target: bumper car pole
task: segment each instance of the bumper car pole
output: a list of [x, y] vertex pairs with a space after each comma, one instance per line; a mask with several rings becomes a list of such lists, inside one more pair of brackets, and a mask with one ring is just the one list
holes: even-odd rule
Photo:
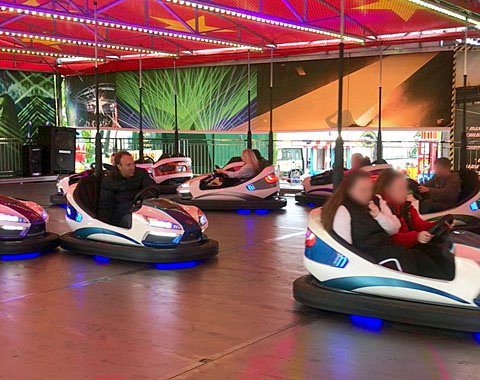
[[250, 107], [251, 100], [250, 79], [250, 50], [248, 50], [247, 55], [247, 75], [248, 81], [247, 79], [248, 92], [247, 90], [248, 98], [248, 122], [247, 143], [247, 147], [248, 149], [252, 149], [252, 142], [251, 121], [251, 105]]
[[381, 120], [382, 114], [382, 96], [383, 64], [383, 53], [382, 46], [380, 43], [380, 48], [379, 71], [379, 78], [378, 97], [379, 95], [378, 102], [378, 130], [377, 134], [376, 153], [376, 161], [379, 162], [383, 159], [383, 148], [382, 133], [381, 124], [382, 118]]
[[142, 163], [144, 162], [144, 145], [143, 124], [143, 110], [142, 97], [143, 93], [142, 78], [142, 57], [140, 53], [139, 62], [139, 162]]
[[343, 94], [344, 57], [344, 0], [341, 0], [340, 7], [340, 34], [341, 34], [339, 46], [338, 80], [338, 100], [337, 123], [338, 136], [335, 145], [335, 158], [333, 170], [333, 182], [334, 188], [339, 186], [343, 179], [343, 169], [344, 165], [343, 150], [343, 140], [341, 135], [342, 127]]
[[173, 64], [173, 76], [174, 98], [174, 152], [177, 157], [179, 154], [179, 144], [178, 123], [178, 111], [177, 94], [176, 73], [176, 61], [174, 57]]
[[274, 160], [273, 147], [273, 48], [271, 49], [270, 72], [270, 109], [269, 118], [270, 126], [268, 144], [268, 159], [272, 164]]
[[98, 70], [98, 54], [97, 31], [97, 21], [96, 23], [97, 15], [97, 3], [95, 0], [94, 5], [94, 10], [95, 28], [94, 32], [95, 38], [95, 69], [94, 73], [95, 79], [95, 92], [96, 114], [96, 125], [95, 148], [95, 175], [100, 176], [102, 172], [102, 146], [100, 130], [100, 120], [99, 97], [99, 93]]
[[461, 135], [460, 143], [459, 168], [461, 170], [466, 168], [467, 160], [467, 144], [466, 129], [467, 107], [467, 52], [468, 48], [467, 44], [467, 40], [468, 26], [465, 30], [464, 53], [464, 61], [463, 87], [464, 92], [463, 107], [463, 115]]

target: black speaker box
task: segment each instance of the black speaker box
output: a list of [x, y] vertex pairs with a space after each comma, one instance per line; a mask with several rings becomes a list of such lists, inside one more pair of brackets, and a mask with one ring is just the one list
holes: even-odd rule
[[38, 136], [39, 144], [42, 148], [43, 156], [43, 174], [71, 174], [75, 172], [75, 159], [76, 137], [76, 130], [72, 128], [62, 127], [42, 126], [38, 128]]
[[40, 146], [36, 145], [24, 145], [23, 148], [22, 162], [23, 164], [23, 175], [27, 177], [34, 176], [38, 176], [42, 175], [42, 150]]

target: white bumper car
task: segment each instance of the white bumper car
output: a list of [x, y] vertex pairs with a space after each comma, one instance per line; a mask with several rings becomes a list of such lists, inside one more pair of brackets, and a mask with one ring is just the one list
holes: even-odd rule
[[160, 194], [175, 194], [179, 185], [192, 178], [193, 178], [192, 163], [190, 158], [182, 156], [175, 156], [163, 154], [157, 162], [137, 163], [137, 167], [143, 168], [147, 170], [157, 185]]
[[455, 267], [446, 269], [448, 273], [454, 272], [453, 278], [449, 280], [423, 277], [402, 272], [375, 263], [372, 257], [357, 250], [333, 234], [326, 232], [320, 222], [321, 209], [315, 209], [310, 214], [307, 233], [304, 263], [310, 274], [299, 278], [294, 282], [293, 293], [296, 300], [311, 307], [358, 316], [382, 319], [405, 323], [479, 333], [480, 329], [480, 265], [472, 260], [455, 256], [448, 252], [443, 252], [451, 257], [447, 261]]
[[413, 193], [415, 199], [411, 202], [418, 211], [423, 219], [431, 221], [437, 220], [447, 214], [453, 214], [455, 221], [455, 229], [460, 230], [465, 230], [480, 233], [480, 181], [475, 171], [471, 170], [461, 170], [459, 173], [462, 183], [462, 187], [458, 202], [454, 207], [440, 212], [430, 213], [422, 213], [422, 209], [421, 205], [423, 196], [418, 191], [418, 184], [414, 181], [409, 181], [409, 186]]
[[[215, 172], [203, 175], [190, 180], [179, 186], [177, 190], [178, 196], [177, 201], [186, 205], [194, 205], [203, 210], [236, 210], [249, 212], [252, 210], [267, 210], [280, 209], [286, 206], [286, 199], [278, 196], [280, 188], [279, 182], [273, 164], [263, 168], [255, 177], [243, 181], [228, 179], [221, 187], [210, 187], [209, 184], [214, 180], [216, 176]], [[244, 165], [240, 160], [226, 165], [223, 169], [228, 170], [234, 170]]]
[[218, 243], [204, 235], [208, 222], [204, 214], [196, 207], [183, 206], [164, 199], [153, 198], [145, 199], [154, 194], [159, 195], [155, 187], [145, 189], [137, 195], [129, 217], [128, 227], [119, 227], [102, 222], [97, 218], [98, 204], [98, 195], [102, 180], [92, 175], [83, 179], [77, 184], [70, 186], [66, 194], [67, 200], [66, 220], [72, 232], [62, 235], [60, 243], [62, 248], [82, 254], [94, 256], [98, 258], [111, 258], [138, 262], [155, 263], [197, 263], [217, 255], [218, 251]]
[[[299, 204], [314, 207], [323, 205], [331, 195], [333, 191], [333, 169], [322, 173], [304, 178], [302, 182], [303, 190], [295, 195], [295, 199]], [[361, 169], [370, 173], [373, 180], [376, 180], [381, 171], [392, 167], [391, 165], [385, 164], [378, 164], [376, 165], [370, 165], [362, 167]]]

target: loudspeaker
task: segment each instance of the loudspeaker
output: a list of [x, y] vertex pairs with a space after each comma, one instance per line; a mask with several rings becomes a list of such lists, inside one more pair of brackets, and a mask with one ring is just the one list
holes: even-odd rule
[[42, 150], [40, 146], [34, 145], [24, 145], [23, 148], [22, 163], [23, 161], [23, 175], [27, 177], [34, 176], [38, 176], [42, 175]]
[[62, 127], [40, 126], [38, 129], [38, 137], [39, 143], [42, 148], [43, 156], [43, 174], [50, 174], [55, 173], [64, 174], [70, 174], [75, 172], [75, 159], [76, 137], [76, 130], [72, 128]]

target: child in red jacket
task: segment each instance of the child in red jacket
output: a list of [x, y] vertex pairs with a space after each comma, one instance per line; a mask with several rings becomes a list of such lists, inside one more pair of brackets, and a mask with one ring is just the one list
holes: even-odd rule
[[416, 210], [407, 199], [408, 197], [408, 187], [406, 179], [403, 174], [392, 169], [386, 169], [380, 174], [374, 186], [374, 193], [382, 196], [390, 207], [394, 215], [400, 220], [401, 224], [399, 232], [392, 236], [392, 243], [402, 245], [412, 250], [412, 252], [421, 252], [431, 259], [429, 266], [425, 271], [432, 270], [436, 271], [438, 266], [444, 273], [444, 278], [449, 279], [454, 277], [453, 255], [444, 255], [445, 249], [448, 249], [448, 242], [436, 239], [428, 231], [435, 223], [424, 221]]
[[392, 241], [396, 244], [400, 244], [409, 248], [413, 248], [420, 244], [429, 244], [433, 237], [428, 231], [435, 223], [425, 221], [419, 215], [417, 211], [407, 199], [408, 195], [408, 187], [406, 179], [403, 174], [392, 169], [387, 169], [381, 173], [376, 182], [374, 190], [376, 194], [380, 194], [387, 202], [395, 216], [401, 221], [401, 227], [398, 233], [392, 236]]

